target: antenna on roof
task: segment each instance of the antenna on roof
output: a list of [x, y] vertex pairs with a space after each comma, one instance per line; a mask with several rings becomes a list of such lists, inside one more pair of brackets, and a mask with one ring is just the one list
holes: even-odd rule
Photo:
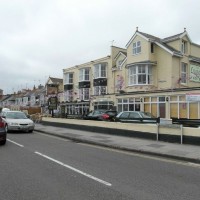
[[111, 40], [113, 41], [109, 41], [111, 42], [111, 46], [113, 46], [114, 40]]

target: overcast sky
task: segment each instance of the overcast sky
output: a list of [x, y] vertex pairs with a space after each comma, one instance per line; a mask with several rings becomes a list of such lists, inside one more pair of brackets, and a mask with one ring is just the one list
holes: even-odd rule
[[49, 76], [62, 78], [63, 74], [62, 69], [80, 64], [109, 55], [112, 42], [114, 40], [113, 45], [124, 48], [129, 40], [135, 32], [137, 25], [140, 31], [162, 38], [174, 35], [183, 32], [185, 26], [191, 39], [195, 43], [200, 44], [200, 27], [199, 23], [200, 17], [200, 0], [152, 0], [88, 0], [0, 0], [0, 89], [4, 89], [4, 94], [15, 92], [24, 88], [33, 88], [33, 85], [45, 84]]

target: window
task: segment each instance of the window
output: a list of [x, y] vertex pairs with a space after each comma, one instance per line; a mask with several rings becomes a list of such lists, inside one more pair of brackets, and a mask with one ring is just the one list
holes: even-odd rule
[[64, 101], [73, 101], [73, 90], [68, 90], [64, 92]]
[[73, 73], [67, 73], [65, 74], [64, 75], [64, 84], [73, 84]]
[[181, 48], [181, 52], [184, 54], [188, 53], [187, 52], [187, 42], [183, 40], [182, 39]]
[[118, 69], [121, 69], [121, 65], [123, 62], [123, 60], [119, 60], [117, 64]]
[[133, 55], [135, 55], [141, 53], [141, 42], [139, 41], [135, 42], [133, 44]]
[[186, 84], [187, 82], [187, 64], [185, 63], [181, 63], [181, 83]]
[[107, 93], [107, 87], [105, 86], [98, 86], [94, 87], [94, 95], [98, 95], [96, 96], [100, 95], [103, 95]]
[[102, 64], [98, 64], [94, 65], [94, 77], [95, 79], [100, 78], [106, 78], [106, 63], [100, 63]]
[[90, 97], [89, 92], [89, 88], [83, 88], [79, 89], [79, 99], [82, 100], [89, 100]]
[[89, 73], [89, 68], [83, 68], [85, 69], [80, 69], [79, 74], [79, 79], [80, 83], [82, 81], [89, 81], [90, 80]]
[[138, 65], [134, 66], [131, 66], [129, 69], [129, 85], [143, 85], [152, 84], [152, 67], [148, 65]]
[[151, 43], [151, 53], [154, 53], [154, 45], [155, 44]]

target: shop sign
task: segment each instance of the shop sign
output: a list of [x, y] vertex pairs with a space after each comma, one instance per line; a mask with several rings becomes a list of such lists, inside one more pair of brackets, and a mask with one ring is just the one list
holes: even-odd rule
[[49, 110], [52, 110], [57, 109], [57, 97], [50, 97], [49, 100], [49, 107], [48, 105]]
[[200, 66], [194, 65], [190, 65], [190, 80], [196, 82], [200, 82]]
[[186, 94], [186, 101], [200, 101], [200, 93], [194, 93], [192, 94]]

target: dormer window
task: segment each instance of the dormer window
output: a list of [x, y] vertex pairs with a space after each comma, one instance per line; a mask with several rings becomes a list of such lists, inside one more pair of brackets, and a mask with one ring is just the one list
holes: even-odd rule
[[182, 39], [181, 46], [181, 52], [184, 54], [188, 53], [187, 52], [187, 42], [183, 40]]
[[137, 55], [137, 54], [141, 53], [141, 42], [139, 41], [135, 42], [133, 44], [133, 55]]

